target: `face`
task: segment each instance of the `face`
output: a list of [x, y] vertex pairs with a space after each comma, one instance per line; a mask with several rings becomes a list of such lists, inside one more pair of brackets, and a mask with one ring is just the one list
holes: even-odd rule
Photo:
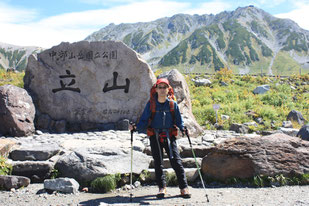
[[158, 93], [158, 96], [164, 96], [166, 97], [168, 93], [168, 85], [164, 83], [159, 83], [161, 84], [158, 84], [156, 88], [156, 92]]

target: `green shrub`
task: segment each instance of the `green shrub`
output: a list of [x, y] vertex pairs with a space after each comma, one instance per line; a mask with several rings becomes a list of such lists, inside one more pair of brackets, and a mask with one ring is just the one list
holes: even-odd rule
[[169, 173], [167, 173], [166, 176], [166, 182], [167, 186], [177, 186], [178, 184], [178, 182], [176, 174], [173, 172]]
[[8, 84], [14, 85], [18, 87], [23, 88], [24, 86], [23, 78], [25, 74], [25, 72], [8, 72], [4, 71], [6, 70], [0, 69], [0, 86], [2, 86]]
[[12, 165], [7, 163], [7, 159], [5, 157], [1, 156], [0, 157], [0, 175], [11, 175], [12, 171]]
[[148, 181], [149, 180], [151, 175], [149, 171], [147, 170], [143, 170], [140, 175], [139, 174], [138, 180], [143, 183], [144, 182]]
[[116, 176], [114, 175], [105, 175], [107, 176], [97, 178], [91, 182], [91, 188], [93, 192], [102, 193], [106, 193], [116, 189], [117, 182], [116, 181]]
[[57, 169], [52, 169], [50, 178], [53, 179], [54, 179], [60, 176], [59, 170]]

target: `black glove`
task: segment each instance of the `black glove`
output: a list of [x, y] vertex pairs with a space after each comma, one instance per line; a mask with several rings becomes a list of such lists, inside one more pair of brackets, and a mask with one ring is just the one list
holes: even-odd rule
[[184, 126], [183, 130], [180, 132], [182, 132], [182, 136], [189, 135], [189, 132], [186, 126]]
[[136, 130], [136, 124], [132, 122], [130, 122], [130, 126], [133, 128], [130, 128], [132, 132], [135, 132]]

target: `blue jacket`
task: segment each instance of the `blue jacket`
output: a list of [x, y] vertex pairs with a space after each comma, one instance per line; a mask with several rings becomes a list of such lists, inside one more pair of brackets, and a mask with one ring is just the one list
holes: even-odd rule
[[[172, 128], [174, 124], [171, 112], [170, 111], [169, 101], [173, 101], [168, 99], [163, 104], [158, 102], [157, 97], [156, 99], [156, 112], [152, 121], [150, 127], [156, 129], [165, 129]], [[139, 121], [137, 125], [137, 130], [143, 132], [147, 129], [148, 123], [148, 121], [151, 116], [150, 104], [150, 100], [146, 106]], [[184, 127], [182, 118], [179, 109], [178, 105], [174, 100], [175, 121], [176, 126], [177, 126], [182, 132]]]

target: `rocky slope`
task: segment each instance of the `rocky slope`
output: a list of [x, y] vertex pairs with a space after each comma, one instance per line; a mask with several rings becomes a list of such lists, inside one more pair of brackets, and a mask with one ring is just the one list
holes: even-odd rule
[[280, 19], [273, 16], [260, 9], [252, 6], [239, 8], [230, 12], [223, 12], [216, 15], [196, 15], [178, 14], [168, 18], [162, 18], [151, 22], [141, 23], [115, 25], [111, 24], [88, 36], [86, 40], [90, 41], [111, 40], [119, 40], [124, 42], [130, 47], [142, 54], [143, 58], [153, 65], [166, 66], [181, 66], [184, 68], [194, 68], [195, 71], [201, 70], [205, 72], [210, 72], [225, 67], [231, 68], [238, 73], [254, 73], [261, 72], [269, 74], [290, 74], [298, 72], [299, 68], [303, 66], [304, 72], [309, 71], [309, 59], [308, 54], [309, 36], [309, 32], [301, 28], [294, 22], [288, 19]]
[[0, 42], [0, 69], [6, 69], [4, 70], [11, 69], [11, 68], [20, 71], [24, 70], [27, 64], [28, 58], [29, 55], [38, 53], [42, 51], [43, 49], [39, 47], [25, 47], [19, 46], [3, 43]]

